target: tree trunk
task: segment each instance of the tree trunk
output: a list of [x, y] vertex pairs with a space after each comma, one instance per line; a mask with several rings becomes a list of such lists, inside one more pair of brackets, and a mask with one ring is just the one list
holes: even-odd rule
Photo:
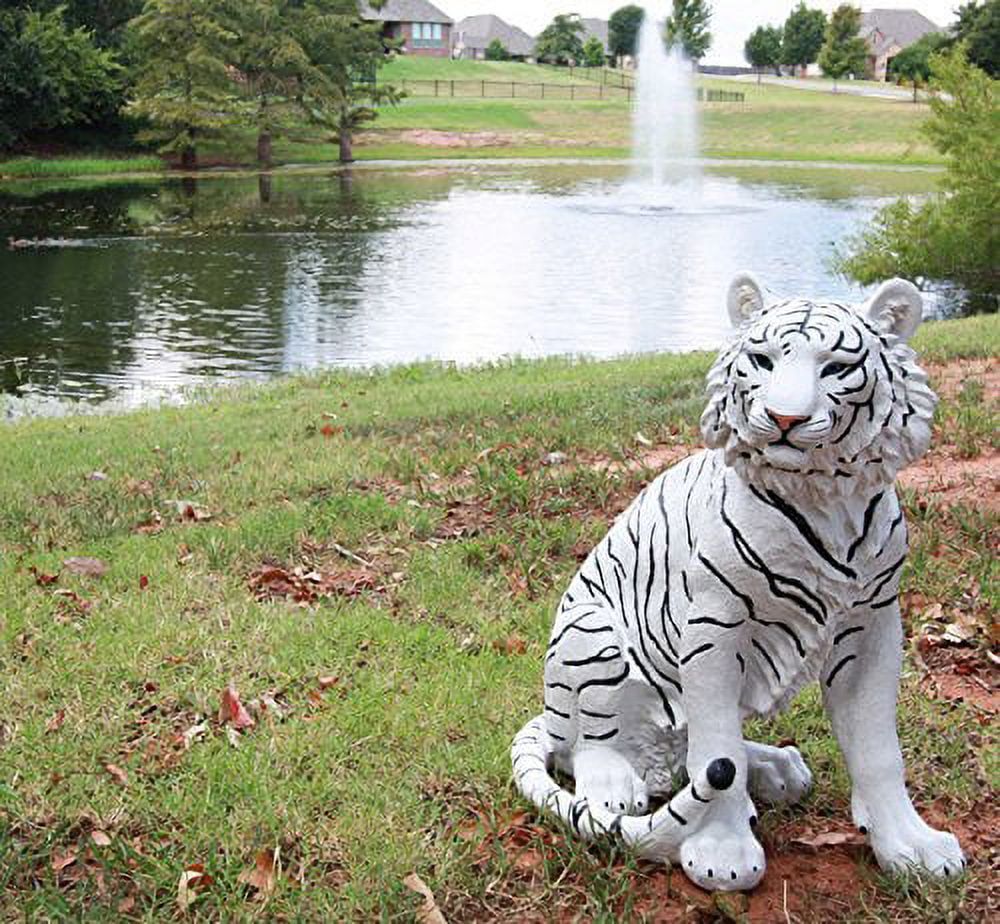
[[757, 68], [757, 82], [758, 86], [761, 85], [762, 79], [762, 70], [761, 68]]
[[258, 185], [259, 199], [262, 204], [267, 204], [271, 202], [272, 194], [272, 176], [269, 174], [260, 174], [258, 177]]
[[913, 102], [915, 105], [918, 101], [918, 82], [914, 79], [913, 86]]
[[347, 130], [342, 130], [339, 134], [339, 159], [341, 163], [349, 163], [353, 162], [353, 140], [351, 132]]
[[180, 164], [182, 170], [189, 171], [196, 170], [198, 165], [197, 160], [197, 154], [195, 146], [189, 145], [182, 150]]
[[265, 130], [259, 133], [257, 141], [257, 155], [258, 165], [266, 169], [270, 169], [272, 165], [272, 137], [270, 132]]

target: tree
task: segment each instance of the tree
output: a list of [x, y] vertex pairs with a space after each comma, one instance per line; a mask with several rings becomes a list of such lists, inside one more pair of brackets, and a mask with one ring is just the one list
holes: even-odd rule
[[386, 59], [380, 24], [360, 19], [354, 0], [306, 0], [303, 17], [300, 21], [302, 43], [311, 65], [300, 96], [301, 103], [312, 121], [333, 130], [339, 145], [339, 157], [342, 164], [353, 161], [353, 136], [359, 128], [377, 118], [379, 104], [395, 105], [402, 96], [394, 86], [375, 83], [375, 74]]
[[842, 4], [834, 10], [826, 29], [824, 43], [819, 56], [819, 63], [825, 75], [834, 79], [834, 93], [837, 88], [837, 81], [848, 75], [855, 75], [863, 73], [867, 56], [867, 45], [859, 34], [861, 23], [861, 13], [859, 9], [849, 4]]
[[773, 67], [777, 69], [781, 62], [782, 42], [782, 32], [780, 27], [770, 26], [760, 26], [750, 35], [745, 44], [744, 52], [746, 60], [758, 71], [758, 83], [760, 83], [761, 69], [768, 67]]
[[146, 0], [143, 11], [131, 24], [136, 36], [143, 66], [127, 111], [150, 120], [153, 127], [140, 133], [140, 138], [160, 142], [161, 153], [179, 153], [183, 169], [194, 169], [197, 165], [197, 144], [201, 138], [218, 133], [233, 123], [236, 104], [236, 86], [227, 69], [227, 59], [237, 36], [225, 26], [224, 10], [218, 0]]
[[273, 136], [287, 125], [287, 119], [304, 82], [308, 81], [312, 72], [312, 63], [299, 38], [302, 28], [303, 5], [301, 0], [232, 0], [227, 22], [235, 37], [230, 49], [230, 63], [237, 73], [246, 98], [246, 115], [255, 125], [257, 132], [257, 159], [260, 166], [271, 167]]
[[666, 21], [666, 35], [668, 44], [672, 47], [679, 43], [687, 57], [696, 65], [711, 47], [712, 37], [709, 27], [712, 16], [712, 6], [705, 0], [672, 0], [672, 14]]
[[499, 38], [494, 38], [488, 45], [485, 51], [485, 56], [486, 60], [495, 61], [506, 61], [510, 59], [510, 54], [508, 50], [503, 44]]
[[810, 64], [816, 61], [823, 44], [827, 20], [822, 10], [807, 8], [804, 2], [800, 2], [787, 18], [782, 32], [782, 56], [781, 63], [805, 69]]
[[901, 80], [905, 80], [911, 83], [913, 88], [913, 103], [918, 102], [918, 89], [928, 81], [931, 75], [930, 55], [942, 50], [950, 41], [946, 34], [932, 32], [925, 35], [920, 39], [903, 50], [890, 63], [890, 74]]
[[7, 147], [34, 133], [97, 122], [114, 109], [120, 90], [122, 73], [113, 53], [96, 47], [88, 30], [66, 26], [61, 7], [49, 12], [0, 10], [0, 147]]
[[535, 51], [536, 57], [540, 60], [550, 61], [557, 64], [567, 64], [581, 61], [583, 54], [583, 43], [582, 36], [586, 30], [578, 14], [561, 14], [555, 16], [551, 23], [545, 28], [536, 41]]
[[590, 36], [584, 44], [582, 51], [582, 58], [584, 66], [589, 67], [604, 67], [606, 60], [605, 53], [603, 44], [600, 39], [595, 36]]
[[995, 305], [1000, 287], [1000, 267], [995, 256], [1000, 252], [1000, 225], [996, 220], [1000, 203], [1000, 83], [969, 62], [962, 42], [953, 49], [931, 56], [932, 86], [937, 91], [930, 101], [932, 113], [923, 130], [948, 161], [941, 193], [915, 204], [904, 198], [882, 209], [867, 228], [848, 242], [847, 252], [838, 259], [838, 268], [864, 284], [895, 276], [951, 282]]
[[626, 56], [635, 56], [639, 34], [645, 13], [642, 7], [631, 4], [622, 7], [613, 12], [608, 22], [608, 31], [609, 51], [616, 61]]
[[956, 11], [958, 20], [954, 28], [954, 33], [957, 40], [966, 44], [968, 59], [993, 77], [997, 77], [1000, 72], [1000, 0], [988, 0], [983, 4], [972, 2], [966, 3]]

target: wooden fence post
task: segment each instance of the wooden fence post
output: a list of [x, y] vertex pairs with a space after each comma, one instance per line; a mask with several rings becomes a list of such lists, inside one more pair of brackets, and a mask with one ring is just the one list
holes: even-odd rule
[[450, 82], [450, 93], [451, 97], [454, 97], [455, 93], [455, 81], [452, 79]]

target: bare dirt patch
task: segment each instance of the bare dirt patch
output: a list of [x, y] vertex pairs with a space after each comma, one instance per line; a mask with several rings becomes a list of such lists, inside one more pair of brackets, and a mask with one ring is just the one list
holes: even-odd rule
[[986, 400], [996, 400], [1000, 394], [1000, 368], [994, 358], [956, 360], [945, 363], [928, 363], [923, 366], [928, 373], [932, 387], [943, 398], [955, 398], [967, 382], [972, 381], [982, 382]]
[[928, 647], [921, 654], [928, 671], [921, 681], [921, 690], [931, 696], [951, 702], [962, 702], [994, 718], [1000, 711], [1000, 670], [975, 652], [941, 646]]
[[989, 510], [994, 513], [1000, 511], [1000, 452], [994, 450], [973, 459], [958, 458], [950, 447], [944, 446], [933, 450], [919, 462], [900, 473], [898, 480], [903, 487], [915, 490], [923, 497], [934, 500], [944, 506], [963, 504]]

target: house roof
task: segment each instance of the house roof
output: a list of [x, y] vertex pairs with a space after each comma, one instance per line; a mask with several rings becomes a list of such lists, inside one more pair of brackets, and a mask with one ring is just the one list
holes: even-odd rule
[[585, 28], [582, 40], [585, 43], [590, 37], [595, 36], [600, 40], [606, 53], [609, 51], [608, 36], [609, 25], [608, 21], [597, 18], [582, 18], [582, 22]]
[[[882, 43], [894, 43], [903, 48], [913, 44], [928, 33], [945, 31], [915, 9], [875, 9], [863, 14], [862, 19], [861, 34], [869, 39], [873, 44]], [[877, 32], [881, 35], [872, 35]]]
[[476, 15], [465, 18], [458, 22], [453, 31], [456, 43], [460, 43], [468, 48], [485, 49], [494, 39], [498, 39], [511, 55], [528, 56], [534, 52], [534, 39], [518, 27], [509, 24], [496, 15]]
[[359, 0], [358, 4], [361, 17], [367, 20], [385, 22], [414, 22], [452, 24], [454, 20], [427, 0], [387, 0], [380, 10], [376, 10], [365, 0]]

